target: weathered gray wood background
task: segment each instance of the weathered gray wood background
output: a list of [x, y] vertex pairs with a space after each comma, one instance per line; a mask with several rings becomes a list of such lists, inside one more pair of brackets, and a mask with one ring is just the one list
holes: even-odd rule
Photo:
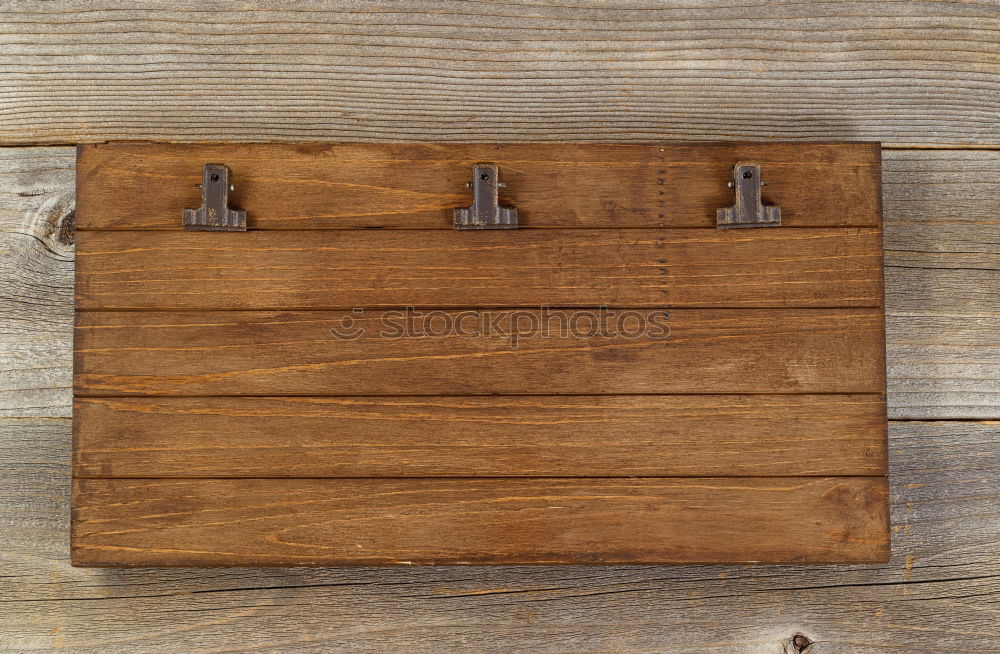
[[[0, 651], [76, 650], [109, 652], [256, 651], [513, 652], [1000, 652], [1000, 266], [1000, 5], [996, 2], [686, 2], [555, 0], [524, 2], [204, 2], [178, 0], [156, 3], [35, 0], [0, 6], [0, 145], [0, 194]], [[880, 139], [884, 144], [894, 558], [883, 566], [799, 567], [86, 570], [67, 565], [73, 241], [73, 143], [106, 139], [237, 140], [558, 140], [769, 139]]]

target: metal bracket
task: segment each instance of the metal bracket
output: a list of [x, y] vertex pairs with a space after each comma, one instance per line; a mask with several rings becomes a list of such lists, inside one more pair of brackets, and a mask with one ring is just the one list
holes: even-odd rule
[[206, 164], [203, 169], [203, 181], [199, 186], [202, 190], [202, 206], [197, 209], [183, 209], [183, 229], [213, 231], [246, 231], [246, 211], [229, 209], [229, 192], [235, 188], [229, 184], [229, 170], [227, 166], [219, 164]]
[[781, 226], [780, 207], [761, 204], [761, 187], [767, 184], [761, 181], [761, 168], [757, 163], [750, 161], [740, 161], [733, 168], [733, 180], [727, 185], [735, 190], [735, 204], [728, 208], [717, 209], [717, 229]]
[[454, 213], [454, 228], [466, 230], [481, 229], [518, 229], [517, 209], [513, 207], [502, 207], [498, 205], [498, 188], [505, 188], [504, 184], [498, 184], [498, 165], [491, 163], [478, 163], [473, 166], [473, 180], [468, 186], [473, 190], [473, 202], [469, 208], [455, 208]]

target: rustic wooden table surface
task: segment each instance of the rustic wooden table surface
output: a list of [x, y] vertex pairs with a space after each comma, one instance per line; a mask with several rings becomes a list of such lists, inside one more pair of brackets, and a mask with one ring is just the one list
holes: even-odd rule
[[[7, 3], [0, 14], [0, 145], [0, 224], [0, 651], [94, 651], [679, 652], [1000, 652], [1000, 189], [1000, 5], [996, 1], [659, 3], [651, 1], [539, 0], [532, 2], [159, 2], [154, 10], [138, 2], [38, 1]], [[887, 565], [804, 567], [477, 567], [378, 569], [72, 569], [68, 562], [71, 341], [73, 281], [74, 143], [117, 139], [214, 140], [580, 141], [866, 139], [883, 141], [893, 550]]]

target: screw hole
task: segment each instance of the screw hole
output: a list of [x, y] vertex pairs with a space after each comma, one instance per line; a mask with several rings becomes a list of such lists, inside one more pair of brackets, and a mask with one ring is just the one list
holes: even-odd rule
[[487, 173], [482, 173], [480, 177], [481, 180], [484, 181], [488, 181], [489, 179], [489, 174]]
[[748, 170], [743, 172], [742, 177], [745, 179], [751, 179], [753, 175], [751, 171]]
[[218, 174], [212, 174], [210, 177], [211, 182], [218, 182], [220, 178]]

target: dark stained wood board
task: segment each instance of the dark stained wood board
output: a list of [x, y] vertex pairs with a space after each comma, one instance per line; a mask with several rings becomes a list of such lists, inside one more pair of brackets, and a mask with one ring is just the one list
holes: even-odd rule
[[[510, 336], [492, 332], [473, 338], [454, 333], [435, 337], [414, 331], [414, 337], [398, 336], [392, 324], [385, 328], [380, 312], [211, 312], [96, 311], [78, 312], [75, 345], [75, 386], [77, 395], [379, 395], [714, 393], [883, 393], [885, 385], [883, 318], [880, 309], [679, 309], [652, 314], [670, 329], [664, 338], [653, 333], [636, 337], [562, 332], [554, 319], [548, 336], [523, 336], [513, 348]], [[335, 337], [330, 331], [341, 328], [347, 318], [364, 334], [350, 340]], [[540, 309], [517, 311], [544, 325]], [[437, 312], [457, 325], [461, 311]], [[610, 317], [605, 323], [609, 334], [615, 327]], [[573, 315], [566, 311], [552, 311], [548, 315]], [[462, 327], [474, 330], [472, 321]]]
[[796, 227], [879, 227], [881, 168], [879, 145], [870, 143], [786, 144], [727, 143], [626, 145], [622, 144], [166, 144], [110, 143], [84, 146], [78, 150], [77, 218], [79, 229], [181, 229], [177, 214], [200, 203], [201, 163], [223, 162], [231, 168], [234, 205], [248, 209], [248, 227], [273, 230], [377, 227], [450, 229], [452, 208], [467, 205], [471, 166], [483, 160], [500, 164], [501, 204], [516, 202], [522, 228], [715, 227], [715, 209], [732, 204], [732, 193], [718, 180], [728, 180], [735, 161], [756, 159], [763, 167], [766, 201], [781, 205], [784, 225]]
[[76, 398], [74, 466], [76, 477], [403, 477], [417, 473], [427, 476], [665, 476], [885, 475], [885, 404], [880, 394], [785, 395], [634, 395], [588, 396], [347, 397]]
[[[74, 450], [74, 563], [85, 565], [270, 565], [398, 563], [857, 562], [882, 560], [888, 555], [885, 488], [885, 374], [878, 146], [872, 144], [648, 146], [558, 145], [469, 146], [106, 144], [80, 147]], [[450, 208], [469, 204], [464, 184], [478, 160], [497, 161], [508, 187], [504, 201], [524, 211], [524, 229], [511, 232], [457, 232], [450, 229]], [[234, 204], [248, 210], [250, 232], [223, 234], [179, 231], [180, 209], [199, 205], [190, 190], [203, 163], [225, 163], [233, 169]], [[733, 201], [724, 184], [736, 159], [761, 162], [770, 200], [780, 202], [787, 222], [777, 229], [715, 230], [714, 210]], [[386, 334], [385, 312], [410, 306], [453, 324], [470, 311], [517, 316], [517, 329], [491, 334]], [[523, 333], [522, 325], [560, 323], [583, 311], [594, 317], [599, 333]], [[690, 521], [724, 522], [730, 543], [697, 548]], [[660, 329], [627, 336], [613, 333], [616, 312], [632, 311]], [[807, 544], [770, 525], [782, 516], [826, 529]], [[287, 544], [281, 536], [302, 526], [308, 536]], [[339, 339], [334, 333], [348, 323], [363, 334]], [[570, 512], [550, 517], [548, 507], [565, 505]], [[201, 523], [215, 513], [237, 519]]]
[[559, 479], [275, 479], [225, 480], [79, 479], [75, 481], [76, 510], [73, 537], [73, 557], [93, 565], [317, 565], [585, 563], [868, 562], [888, 556], [887, 482], [884, 477], [733, 478]]
[[882, 298], [881, 241], [878, 228], [790, 229], [683, 229], [623, 230], [368, 231], [207, 233], [81, 232], [78, 239], [77, 302], [78, 309], [291, 309], [414, 306], [481, 307], [488, 306], [661, 307], [881, 307]]

